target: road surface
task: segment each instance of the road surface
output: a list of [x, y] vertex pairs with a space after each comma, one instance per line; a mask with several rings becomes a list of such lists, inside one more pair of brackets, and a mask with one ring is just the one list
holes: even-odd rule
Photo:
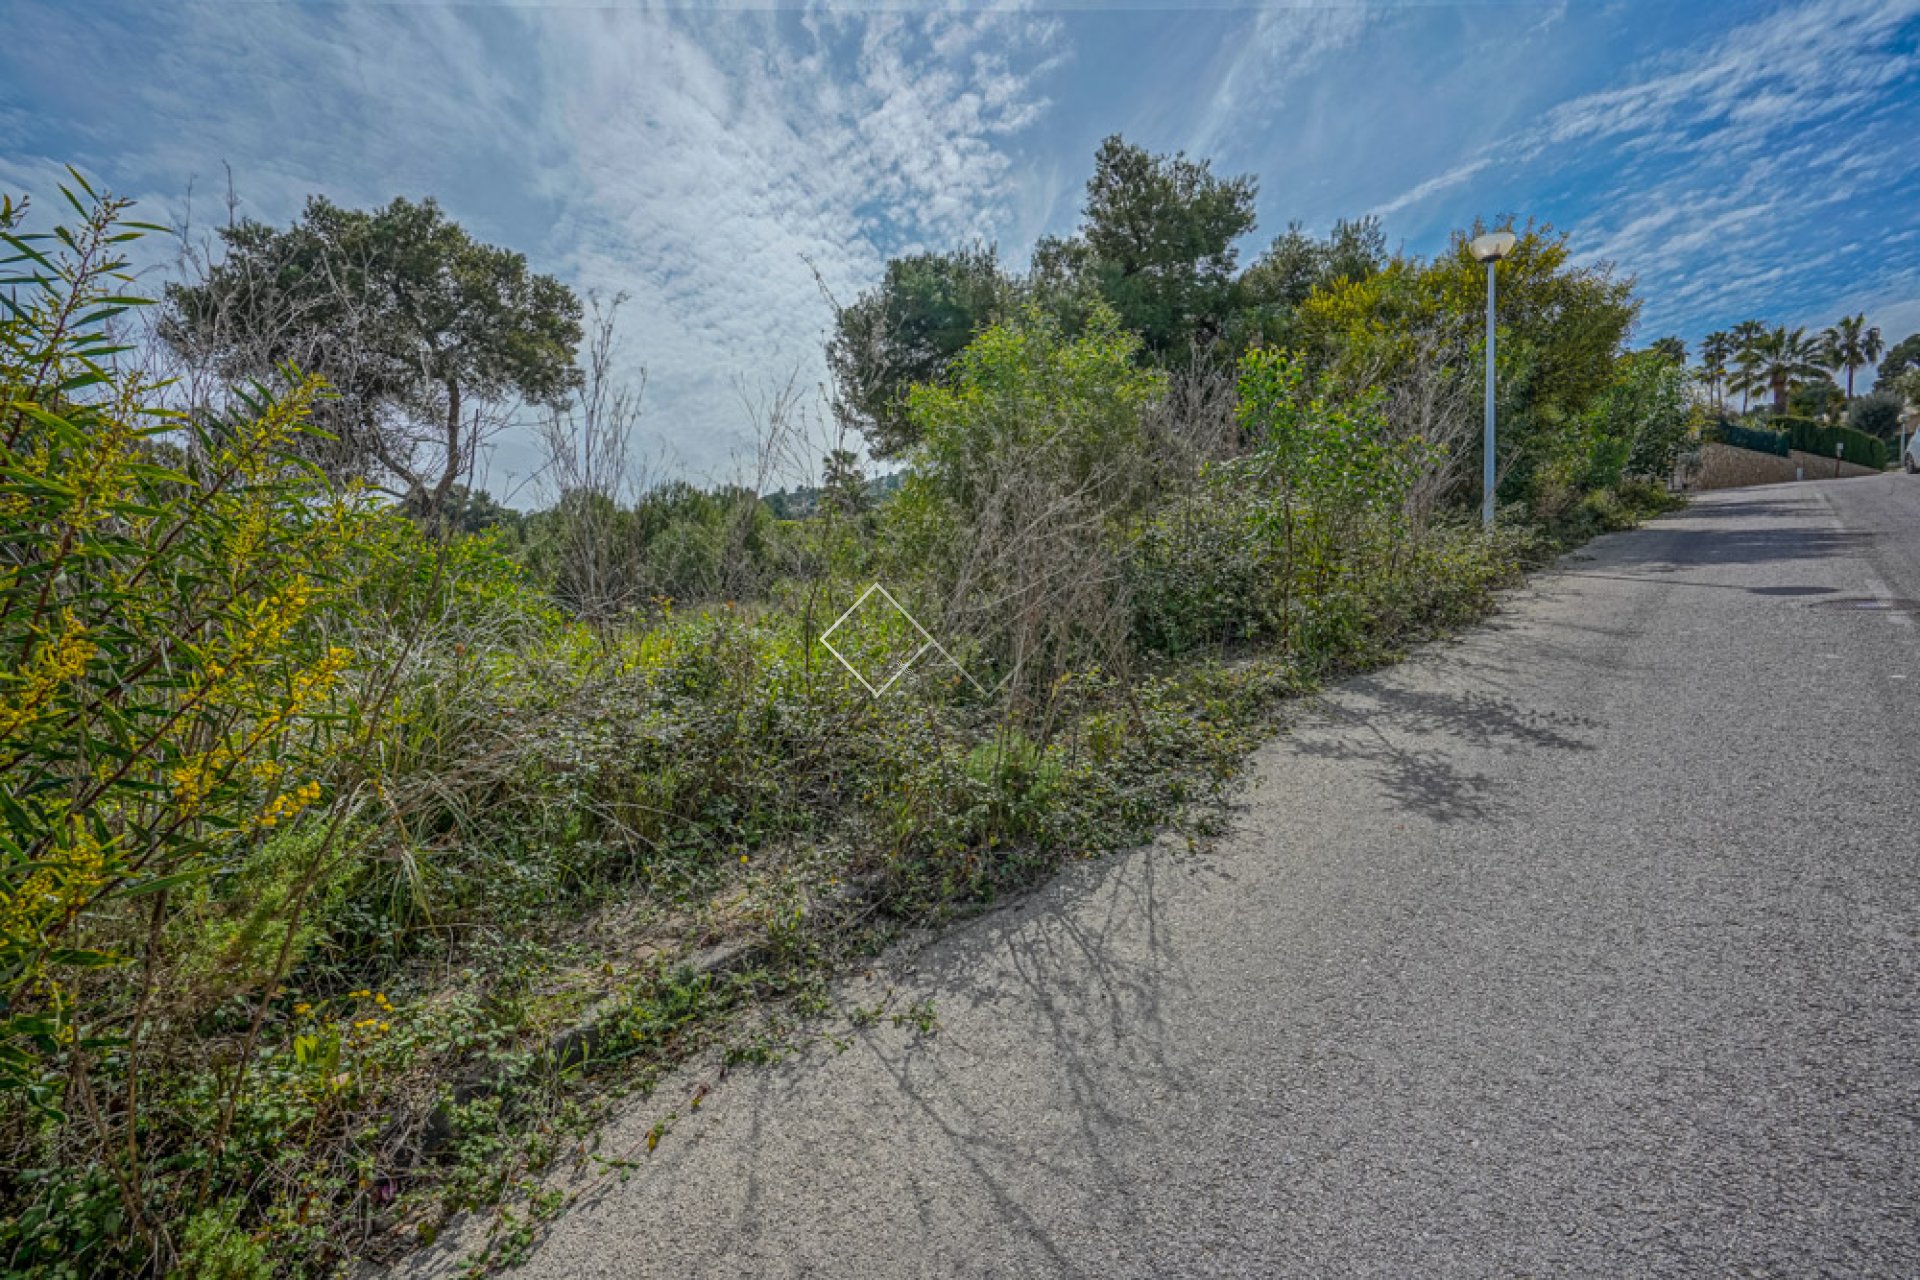
[[849, 1048], [732, 1074], [636, 1173], [567, 1214], [520, 1274], [530, 1277], [955, 1277], [1920, 1275], [1920, 614], [1850, 602], [1920, 599], [1920, 478], [1891, 476], [1718, 493], [1640, 531], [1602, 539], [1519, 593], [1489, 626], [1298, 707], [1291, 728], [1259, 753], [1231, 835], [1199, 855], [1157, 846], [1072, 870], [1022, 904], [971, 923], [911, 959], [900, 1003], [931, 996], [942, 1028], [930, 1039], [883, 1024]]

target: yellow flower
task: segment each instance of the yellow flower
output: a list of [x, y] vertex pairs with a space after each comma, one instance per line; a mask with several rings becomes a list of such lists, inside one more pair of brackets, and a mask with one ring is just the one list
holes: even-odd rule
[[84, 822], [75, 816], [67, 821], [64, 848], [57, 848], [34, 873], [9, 891], [0, 880], [0, 938], [12, 943], [29, 945], [53, 926], [68, 919], [85, 907], [109, 880], [112, 842], [103, 845]]
[[78, 678], [99, 649], [86, 636], [84, 627], [76, 623], [71, 613], [63, 615], [60, 637], [51, 643], [36, 648], [22, 670], [8, 681], [16, 686], [12, 691], [0, 694], [0, 738], [11, 737], [31, 725], [51, 704], [63, 686]]
[[279, 793], [255, 819], [255, 824], [262, 828], [272, 828], [281, 821], [295, 816], [317, 801], [320, 795], [320, 787], [317, 781], [310, 781], [298, 787]]

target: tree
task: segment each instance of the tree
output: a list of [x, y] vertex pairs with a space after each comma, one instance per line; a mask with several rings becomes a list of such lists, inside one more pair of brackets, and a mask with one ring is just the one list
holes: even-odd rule
[[1744, 349], [1732, 386], [1741, 392], [1763, 391], [1772, 395], [1775, 414], [1786, 414], [1789, 390], [1796, 381], [1826, 377], [1827, 369], [1819, 343], [1808, 337], [1804, 328], [1787, 329], [1783, 325], [1765, 333]]
[[[500, 503], [484, 490], [470, 489], [467, 485], [455, 484], [447, 494], [438, 512], [440, 526], [454, 533], [476, 534], [492, 529], [517, 530], [524, 519], [521, 513]], [[423, 513], [409, 503], [403, 503], [402, 508], [410, 516], [421, 520]]]
[[590, 293], [591, 318], [584, 346], [580, 392], [564, 410], [552, 410], [540, 424], [545, 453], [544, 480], [556, 489], [558, 501], [544, 523], [554, 594], [579, 617], [599, 621], [615, 618], [641, 602], [631, 570], [631, 548], [624, 544], [627, 519], [620, 507], [634, 483], [630, 462], [633, 442], [642, 414], [646, 369], [629, 380], [616, 357], [617, 318], [626, 294], [606, 298]]
[[1828, 328], [1823, 335], [1829, 367], [1846, 371], [1846, 396], [1850, 401], [1853, 397], [1854, 376], [1856, 369], [1874, 363], [1880, 356], [1884, 348], [1880, 330], [1867, 325], [1863, 314], [1843, 316], [1837, 325]]
[[1354, 220], [1340, 219], [1325, 239], [1311, 237], [1300, 222], [1293, 222], [1239, 278], [1235, 286], [1234, 346], [1287, 345], [1292, 314], [1316, 289], [1328, 288], [1341, 281], [1364, 281], [1381, 270], [1388, 260], [1385, 235], [1378, 218], [1370, 215]]
[[1101, 144], [1089, 182], [1080, 239], [1086, 249], [1083, 265], [1125, 327], [1139, 334], [1150, 352], [1179, 360], [1210, 344], [1221, 332], [1230, 309], [1237, 239], [1254, 227], [1255, 179], [1248, 175], [1224, 180], [1212, 174], [1208, 161], [1188, 159], [1184, 154], [1154, 155], [1114, 134]]
[[1876, 387], [1894, 387], [1902, 376], [1911, 371], [1920, 370], [1920, 332], [1908, 336], [1886, 350], [1876, 369]]
[[1648, 350], [1662, 355], [1672, 362], [1684, 366], [1688, 357], [1687, 347], [1683, 339], [1677, 336], [1667, 336], [1656, 340], [1648, 346]]
[[318, 405], [314, 418], [335, 438], [319, 458], [334, 474], [361, 476], [398, 490], [418, 512], [436, 519], [456, 484], [467, 475], [485, 433], [503, 423], [512, 399], [558, 408], [579, 381], [572, 359], [581, 335], [581, 306], [570, 290], [553, 278], [531, 272], [523, 255], [477, 242], [430, 199], [417, 203], [400, 198], [376, 211], [348, 210], [315, 195], [296, 224], [283, 230], [246, 219], [220, 230], [226, 256], [195, 282], [168, 286], [161, 336], [178, 355], [211, 364], [223, 378], [265, 382], [286, 364], [325, 377], [335, 397]]
[[822, 510], [844, 519], [852, 519], [864, 514], [869, 504], [865, 475], [858, 465], [858, 457], [853, 451], [837, 447], [826, 455], [823, 462], [823, 477], [820, 504]]
[[1830, 422], [1838, 422], [1847, 401], [1840, 388], [1825, 376], [1797, 382], [1791, 387], [1788, 397], [1788, 413], [1793, 416]]
[[880, 284], [860, 294], [852, 305], [839, 310], [826, 353], [835, 386], [835, 410], [844, 423], [862, 433], [875, 457], [895, 457], [915, 442], [916, 434], [905, 405], [911, 386], [937, 381], [976, 334], [1006, 313], [1014, 294], [1014, 283], [1001, 271], [994, 246], [978, 244], [945, 253], [924, 253], [890, 260]]
[[[1587, 464], [1587, 410], [1614, 382], [1616, 358], [1638, 312], [1630, 280], [1615, 277], [1609, 264], [1574, 265], [1565, 237], [1545, 226], [1527, 226], [1498, 270], [1498, 379], [1502, 488], [1518, 496], [1574, 485]], [[1398, 255], [1374, 276], [1317, 290], [1298, 310], [1295, 328], [1317, 374], [1352, 399], [1377, 386], [1394, 392], [1411, 372], [1441, 353], [1456, 391], [1441, 390], [1441, 399], [1479, 417], [1487, 268], [1473, 259], [1468, 244], [1483, 226], [1456, 233], [1449, 248], [1430, 262]], [[1459, 437], [1476, 476], [1478, 430], [1459, 431], [1436, 425], [1446, 437]]]
[[1894, 441], [1899, 434], [1904, 408], [1901, 398], [1887, 391], [1877, 390], [1855, 400], [1848, 408], [1846, 423], [1848, 427], [1890, 442]]
[[[1920, 408], [1920, 368], [1907, 368], [1891, 381], [1890, 392], [1905, 409]], [[1906, 439], [1906, 422], [1903, 416], [1899, 434], [1899, 446], [1902, 452], [1901, 460], [1904, 465], [1908, 443]], [[1876, 386], [1886, 387], [1889, 381], [1883, 373]]]
[[1920, 367], [1904, 370], [1892, 383], [1891, 392], [1910, 408], [1920, 410]]
[[[1733, 347], [1732, 354], [1737, 370], [1745, 369], [1754, 362], [1754, 345], [1768, 333], [1767, 325], [1756, 319], [1748, 319], [1737, 324], [1731, 332]], [[1739, 390], [1742, 395], [1741, 413], [1746, 413], [1748, 406], [1748, 389], [1745, 384], [1735, 385], [1730, 380], [1730, 389]]]
[[1616, 362], [1613, 383], [1595, 402], [1588, 413], [1589, 445], [1587, 484], [1598, 489], [1615, 485], [1624, 477], [1659, 477], [1669, 470], [1683, 443], [1689, 426], [1685, 367], [1658, 346], [1624, 355]]
[[1728, 374], [1727, 360], [1734, 354], [1734, 342], [1732, 336], [1723, 330], [1710, 333], [1703, 339], [1700, 350], [1701, 364], [1700, 377], [1706, 382], [1716, 409], [1721, 407], [1721, 387]]

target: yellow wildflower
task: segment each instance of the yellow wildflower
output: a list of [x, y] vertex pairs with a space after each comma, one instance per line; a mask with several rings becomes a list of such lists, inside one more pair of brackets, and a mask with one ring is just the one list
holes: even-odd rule
[[17, 687], [0, 695], [0, 738], [11, 737], [31, 725], [56, 698], [61, 688], [79, 677], [99, 649], [86, 637], [85, 629], [69, 613], [64, 616], [59, 638], [51, 643], [37, 647], [18, 676], [12, 677]]
[[11, 890], [0, 880], [0, 938], [13, 943], [29, 943], [82, 909], [110, 879], [111, 842], [104, 846], [82, 820], [73, 817], [66, 825], [65, 847], [54, 852], [41, 867]]

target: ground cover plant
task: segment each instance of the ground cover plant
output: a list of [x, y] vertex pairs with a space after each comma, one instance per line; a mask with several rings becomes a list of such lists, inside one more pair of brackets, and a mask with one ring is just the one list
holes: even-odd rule
[[[75, 180], [58, 220], [6, 203], [0, 398], [0, 1269], [30, 1275], [314, 1276], [418, 1246], [463, 1210], [491, 1213], [500, 1263], [559, 1205], [540, 1174], [563, 1158], [618, 1166], [589, 1136], [603, 1109], [703, 1045], [754, 1059], [802, 1036], [837, 967], [916, 927], [976, 910], [1070, 859], [1130, 846], [1172, 822], [1202, 829], [1280, 700], [1480, 617], [1529, 561], [1653, 509], [1688, 419], [1670, 359], [1625, 351], [1631, 291], [1599, 271], [1568, 268], [1562, 240], [1533, 229], [1514, 265], [1513, 457], [1503, 457], [1503, 525], [1486, 533], [1472, 514], [1479, 316], [1460, 261], [1386, 260], [1362, 226], [1321, 247], [1292, 231], [1240, 292], [1225, 242], [1241, 232], [1240, 187], [1114, 142], [1103, 149], [1084, 234], [1014, 281], [974, 250], [958, 292], [944, 289], [939, 254], [915, 259], [842, 314], [843, 415], [903, 469], [884, 489], [843, 449], [796, 516], [761, 501], [766, 484], [621, 492], [622, 403], [592, 345], [572, 374], [550, 358], [580, 308], [412, 206], [388, 211], [538, 310], [537, 393], [570, 448], [572, 487], [549, 511], [519, 517], [455, 485], [461, 389], [507, 382], [448, 355], [446, 382], [392, 392], [438, 431], [411, 435], [366, 406], [386, 392], [377, 364], [445, 335], [379, 329], [378, 361], [330, 351], [346, 389], [244, 340], [271, 319], [271, 296], [223, 312], [194, 293], [180, 378], [155, 378], [128, 327], [142, 304], [126, 273], [127, 207]], [[1116, 225], [1148, 216], [1189, 223], [1190, 270], [1142, 282]], [[833, 637], [863, 681], [822, 645], [821, 634], [878, 581], [909, 615], [872, 595]], [[341, 342], [374, 318], [321, 308]], [[386, 469], [379, 454], [418, 446], [433, 463]], [[887, 355], [905, 325], [916, 360]], [[363, 224], [327, 206], [340, 236]]]

